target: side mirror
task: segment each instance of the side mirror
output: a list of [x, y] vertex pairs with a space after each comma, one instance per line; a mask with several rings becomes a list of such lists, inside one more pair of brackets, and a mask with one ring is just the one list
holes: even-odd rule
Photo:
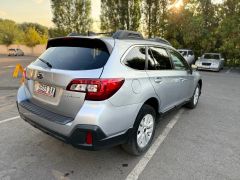
[[226, 59], [222, 58], [220, 59], [223, 61]]
[[202, 59], [200, 58], [202, 57], [198, 57], [198, 60]]
[[193, 70], [197, 70], [197, 66], [194, 64], [192, 64], [191, 67]]

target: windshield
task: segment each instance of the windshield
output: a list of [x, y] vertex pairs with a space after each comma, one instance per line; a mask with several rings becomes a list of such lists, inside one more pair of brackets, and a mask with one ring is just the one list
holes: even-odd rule
[[204, 59], [220, 59], [220, 55], [218, 54], [205, 54], [204, 57]]
[[50, 67], [46, 64], [51, 64], [51, 68], [65, 70], [88, 70], [102, 68], [106, 63], [110, 55], [106, 49], [101, 47], [97, 44], [86, 45], [80, 43], [78, 44], [71, 42], [71, 43], [70, 47], [68, 43], [61, 44], [57, 46], [53, 47], [49, 47], [33, 64], [38, 66], [45, 67]]

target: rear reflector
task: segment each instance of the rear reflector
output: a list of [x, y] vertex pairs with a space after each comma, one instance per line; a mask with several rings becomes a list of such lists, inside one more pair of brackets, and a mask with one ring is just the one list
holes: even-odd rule
[[86, 135], [86, 144], [92, 144], [93, 140], [92, 134], [89, 130]]
[[71, 81], [67, 87], [67, 90], [70, 91], [81, 92], [85, 92], [86, 94], [85, 99], [88, 100], [92, 100], [99, 101], [104, 100], [109, 98], [118, 91], [124, 82], [124, 79], [122, 78], [112, 78], [110, 79], [75, 79]]

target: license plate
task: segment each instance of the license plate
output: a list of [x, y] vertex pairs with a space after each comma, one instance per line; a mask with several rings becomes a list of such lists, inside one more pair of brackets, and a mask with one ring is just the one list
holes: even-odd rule
[[56, 88], [51, 86], [47, 85], [37, 82], [35, 82], [35, 89], [34, 91], [39, 94], [51, 97], [54, 97], [55, 95]]

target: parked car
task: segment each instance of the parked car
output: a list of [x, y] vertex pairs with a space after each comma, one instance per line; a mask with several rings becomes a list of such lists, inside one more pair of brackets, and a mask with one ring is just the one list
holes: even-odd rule
[[188, 49], [178, 49], [178, 50], [187, 61], [190, 65], [194, 64], [195, 62], [195, 56], [193, 51]]
[[17, 48], [12, 48], [8, 50], [8, 56], [24, 56], [24, 53], [21, 49]]
[[24, 84], [18, 89], [17, 102], [18, 108], [21, 118], [43, 131], [76, 147], [91, 150], [95, 150], [121, 144], [126, 151], [132, 154], [138, 155], [144, 153], [149, 147], [153, 139], [156, 126], [157, 117], [169, 111], [174, 108], [184, 105], [190, 108], [196, 108], [201, 91], [202, 81], [198, 72], [193, 70], [181, 55], [173, 47], [166, 44], [147, 40], [144, 40], [141, 34], [137, 32], [127, 31], [118, 31], [111, 37], [102, 37], [76, 36], [56, 38], [48, 41], [47, 47], [46, 51], [26, 68]]
[[217, 72], [221, 70], [222, 68], [223, 70], [224, 64], [224, 59], [220, 53], [207, 53], [203, 54], [201, 57], [200, 56], [196, 62], [197, 69], [208, 70], [217, 71]]

